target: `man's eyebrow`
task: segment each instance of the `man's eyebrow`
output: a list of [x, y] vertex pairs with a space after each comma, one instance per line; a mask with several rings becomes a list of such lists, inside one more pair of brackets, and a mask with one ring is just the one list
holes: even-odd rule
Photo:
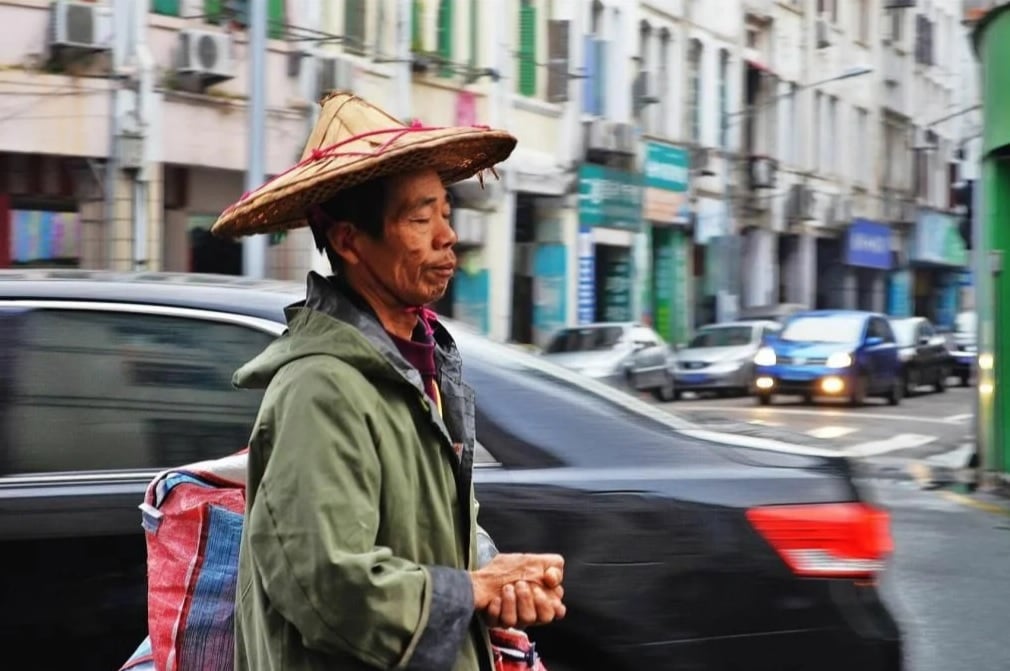
[[[419, 198], [409, 203], [406, 209], [407, 212], [412, 212], [425, 207], [433, 206], [439, 203], [440, 198], [433, 196], [428, 196]], [[451, 206], [451, 199], [447, 191], [444, 195]]]

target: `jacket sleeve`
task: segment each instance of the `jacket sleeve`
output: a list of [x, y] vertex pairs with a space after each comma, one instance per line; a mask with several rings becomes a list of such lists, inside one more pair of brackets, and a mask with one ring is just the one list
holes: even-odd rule
[[250, 509], [247, 524], [248, 541], [257, 573], [272, 606], [299, 631], [306, 646], [323, 652], [349, 654], [377, 668], [430, 671], [453, 668], [474, 613], [472, 585], [468, 572], [454, 568], [422, 565], [394, 555], [389, 548], [374, 545], [378, 528], [381, 471], [363, 400], [341, 392], [338, 376], [301, 368], [296, 384], [282, 382], [272, 390], [274, 410], [258, 428], [274, 447]]

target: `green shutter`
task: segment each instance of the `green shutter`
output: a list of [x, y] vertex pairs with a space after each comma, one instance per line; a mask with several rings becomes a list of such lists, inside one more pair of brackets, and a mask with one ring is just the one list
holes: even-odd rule
[[478, 60], [477, 51], [478, 47], [479, 17], [479, 4], [477, 0], [471, 0], [469, 11], [469, 57], [468, 62], [471, 70], [476, 68]]
[[421, 53], [423, 50], [423, 19], [424, 5], [423, 0], [413, 0], [412, 7], [412, 17], [411, 48], [414, 53]]
[[536, 7], [527, 0], [523, 0], [520, 8], [519, 45], [519, 93], [526, 96], [535, 96], [536, 92]]
[[272, 39], [283, 39], [286, 33], [285, 24], [286, 24], [285, 7], [285, 0], [269, 0], [268, 11], [268, 36]]
[[453, 57], [453, 28], [454, 24], [453, 9], [453, 0], [440, 0], [438, 11], [437, 51], [442, 63], [439, 73], [441, 77], [450, 77], [455, 73], [452, 63]]
[[366, 10], [364, 0], [345, 0], [345, 17], [344, 40], [345, 50], [353, 53], [364, 54], [366, 49], [365, 34], [366, 20], [365, 22]]
[[220, 24], [223, 10], [222, 7], [222, 0], [204, 0], [204, 10], [205, 22], [215, 24]]
[[151, 4], [153, 13], [172, 16], [180, 16], [180, 0], [152, 0]]

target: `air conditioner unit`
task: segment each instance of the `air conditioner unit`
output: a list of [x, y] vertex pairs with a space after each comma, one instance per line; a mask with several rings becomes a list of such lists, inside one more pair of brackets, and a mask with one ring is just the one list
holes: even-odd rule
[[750, 184], [752, 189], [759, 189], [772, 188], [775, 186], [777, 173], [777, 161], [771, 157], [763, 156], [751, 156], [749, 160], [750, 174]]
[[816, 45], [818, 49], [828, 47], [831, 45], [830, 36], [830, 30], [828, 22], [826, 18], [822, 16], [817, 18], [816, 23]]
[[231, 36], [225, 33], [208, 30], [192, 29], [184, 29], [179, 32], [179, 63], [176, 71], [181, 75], [194, 77], [206, 86], [233, 78], [231, 52]]
[[615, 151], [619, 153], [630, 154], [635, 154], [637, 149], [637, 135], [635, 127], [631, 124], [619, 123], [613, 124], [613, 131], [615, 147]]
[[789, 196], [789, 204], [787, 210], [787, 215], [790, 219], [801, 220], [811, 220], [816, 219], [816, 201], [813, 192], [803, 184], [796, 184], [791, 186]]
[[614, 129], [614, 123], [603, 119], [593, 119], [588, 125], [587, 148], [591, 150], [613, 152], [617, 150], [616, 139]]
[[52, 53], [67, 49], [89, 51], [109, 51], [112, 46], [112, 10], [108, 5], [91, 3], [58, 1], [50, 4], [49, 46]]
[[337, 55], [328, 55], [319, 57], [317, 93], [317, 99], [321, 99], [325, 95], [331, 91], [344, 90], [349, 91], [353, 89], [353, 76], [354, 62], [345, 56]]
[[701, 172], [709, 169], [711, 158], [711, 153], [709, 148], [703, 147], [697, 147], [692, 150], [691, 163], [691, 167], [693, 171]]

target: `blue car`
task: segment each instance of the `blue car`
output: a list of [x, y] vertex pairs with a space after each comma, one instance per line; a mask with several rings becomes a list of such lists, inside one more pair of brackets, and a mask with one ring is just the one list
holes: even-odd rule
[[892, 405], [900, 404], [904, 391], [898, 345], [887, 317], [871, 312], [835, 310], [818, 310], [796, 313], [789, 318], [780, 332], [766, 336], [764, 343], [755, 356], [755, 394], [759, 405], [769, 405], [776, 394], [800, 395], [809, 403], [816, 396], [847, 398], [853, 406], [861, 406], [868, 396], [883, 396]]

